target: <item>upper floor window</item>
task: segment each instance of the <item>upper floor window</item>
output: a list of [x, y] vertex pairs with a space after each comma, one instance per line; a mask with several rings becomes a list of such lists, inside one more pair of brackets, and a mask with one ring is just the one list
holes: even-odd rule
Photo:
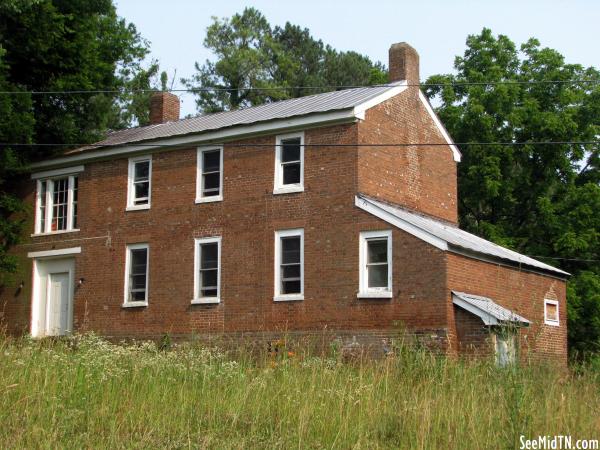
[[302, 192], [304, 189], [304, 132], [282, 135], [276, 137], [275, 177], [274, 190], [274, 194], [297, 192]]
[[37, 179], [36, 211], [37, 209], [35, 229], [35, 234], [70, 231], [76, 231], [78, 226], [77, 206], [78, 204], [78, 177], [73, 175], [51, 178]]
[[392, 233], [389, 229], [385, 231], [372, 231], [360, 233], [359, 258], [360, 271], [359, 272], [359, 290], [358, 297], [375, 298], [392, 298]]
[[151, 200], [151, 185], [152, 163], [152, 155], [129, 159], [128, 182], [128, 191], [127, 210], [144, 209], [150, 208]]
[[277, 231], [275, 235], [275, 301], [298, 300], [303, 300], [304, 296], [303, 280], [304, 278], [304, 233], [303, 229], [291, 229], [287, 230]]
[[195, 289], [193, 303], [219, 303], [220, 301], [221, 237], [213, 237], [211, 238], [203, 238], [195, 240]]
[[544, 301], [544, 314], [545, 324], [555, 326], [559, 326], [559, 306], [558, 301], [546, 299]]
[[145, 242], [141, 244], [135, 244], [127, 245], [126, 253], [125, 290], [124, 306], [128, 307], [133, 306], [148, 306], [148, 299], [149, 247]]
[[198, 149], [197, 162], [197, 182], [196, 203], [202, 202], [221, 201], [223, 198], [222, 190], [223, 180], [223, 147], [202, 147]]

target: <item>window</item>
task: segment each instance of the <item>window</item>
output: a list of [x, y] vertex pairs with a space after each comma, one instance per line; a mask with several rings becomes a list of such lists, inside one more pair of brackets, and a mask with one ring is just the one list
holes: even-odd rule
[[222, 191], [223, 173], [223, 147], [202, 147], [198, 148], [197, 161], [197, 182], [196, 203], [219, 201], [223, 199]]
[[37, 209], [35, 229], [35, 234], [73, 231], [77, 231], [78, 176], [71, 175], [58, 178], [54, 178], [38, 179], [37, 185], [36, 211]]
[[304, 236], [303, 229], [294, 229], [290, 230], [277, 231], [275, 235], [275, 301], [304, 300], [303, 278], [304, 280]]
[[148, 273], [149, 248], [148, 244], [132, 244], [127, 246], [126, 257], [125, 290], [124, 307], [144, 306], [148, 305]]
[[295, 133], [293, 134], [283, 135], [277, 136], [276, 141], [275, 176], [275, 181], [274, 194], [297, 192], [301, 192], [305, 189], [303, 184], [304, 176], [304, 133]]
[[144, 156], [129, 159], [128, 188], [128, 193], [127, 210], [149, 209], [151, 202], [151, 184], [152, 160], [152, 156]]
[[360, 269], [359, 274], [359, 289], [358, 298], [392, 298], [392, 233], [389, 229], [388, 231], [373, 231], [360, 233], [359, 258]]
[[559, 306], [558, 301], [546, 299], [544, 301], [544, 312], [545, 324], [555, 326], [559, 326]]
[[195, 262], [194, 295], [193, 304], [212, 303], [220, 303], [220, 287], [221, 237], [213, 237], [211, 238], [195, 239]]

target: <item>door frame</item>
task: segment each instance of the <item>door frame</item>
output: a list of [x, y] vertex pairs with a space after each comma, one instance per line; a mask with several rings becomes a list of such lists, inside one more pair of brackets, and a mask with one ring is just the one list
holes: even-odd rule
[[[63, 249], [66, 251], [54, 251], [48, 256], [39, 257], [34, 253], [41, 254], [47, 254], [51, 252], [37, 252], [30, 254], [33, 259], [32, 275], [33, 281], [32, 286], [31, 313], [30, 330], [32, 337], [46, 337], [46, 317], [48, 305], [49, 286], [51, 273], [63, 273], [68, 272], [69, 276], [68, 287], [68, 308], [67, 329], [65, 334], [73, 333], [73, 328], [75, 281], [75, 259], [72, 249]], [[53, 270], [52, 267], [53, 262], [60, 266]], [[44, 308], [43, 315], [42, 321], [42, 308]]]

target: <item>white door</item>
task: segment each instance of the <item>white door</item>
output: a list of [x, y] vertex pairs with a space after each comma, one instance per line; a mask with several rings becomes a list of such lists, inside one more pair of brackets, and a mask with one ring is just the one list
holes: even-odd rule
[[54, 336], [63, 335], [67, 333], [69, 325], [69, 281], [70, 277], [68, 272], [62, 272], [60, 273], [50, 273], [48, 277], [47, 307], [46, 318], [46, 329], [45, 334], [48, 336]]
[[34, 261], [34, 285], [32, 299], [32, 317], [31, 332], [34, 337], [66, 335], [71, 332], [73, 327], [73, 305], [75, 258], [41, 258]]

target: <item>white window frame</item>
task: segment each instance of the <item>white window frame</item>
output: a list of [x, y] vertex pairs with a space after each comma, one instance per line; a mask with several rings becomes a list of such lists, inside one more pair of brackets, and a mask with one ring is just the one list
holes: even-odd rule
[[[128, 169], [128, 177], [127, 202], [126, 211], [141, 210], [150, 209], [151, 205], [152, 187], [152, 155], [144, 155], [141, 156], [129, 158]], [[135, 169], [135, 163], [144, 162], [149, 161], [149, 165], [148, 184], [149, 182], [148, 191], [148, 203], [137, 205], [134, 203], [135, 197], [134, 181]]]
[[[195, 254], [194, 259], [194, 297], [191, 302], [193, 304], [209, 304], [220, 303], [221, 295], [221, 259], [222, 239], [220, 235], [215, 237], [203, 238], [198, 238], [194, 239], [194, 250]], [[200, 277], [200, 246], [203, 244], [207, 244], [211, 243], [218, 243], [218, 261], [217, 284], [217, 297], [204, 297], [200, 296], [200, 286], [201, 282]]]
[[[203, 146], [197, 148], [197, 166], [196, 189], [196, 198], [195, 203], [205, 203], [221, 201], [223, 200], [223, 157], [224, 151], [223, 146]], [[220, 151], [220, 174], [219, 195], [213, 196], [203, 196], [202, 189], [202, 167], [203, 155], [205, 152], [216, 151]]]
[[[57, 234], [81, 231], [77, 228], [73, 228], [73, 219], [74, 207], [73, 209], [75, 179], [79, 176], [70, 172], [58, 176], [36, 179], [36, 207], [34, 235]], [[56, 180], [64, 179], [68, 178], [67, 209], [67, 226], [65, 230], [52, 230], [53, 210], [54, 185]], [[41, 188], [42, 182], [46, 182], [44, 226], [43, 230], [41, 226]], [[78, 206], [78, 216], [80, 209]]]
[[[359, 247], [359, 291], [357, 295], [358, 298], [392, 298], [393, 294], [393, 275], [392, 230], [382, 230], [380, 231], [368, 231], [360, 232]], [[388, 271], [388, 285], [384, 288], [368, 288], [368, 272], [367, 268], [368, 254], [368, 241], [372, 239], [380, 239], [385, 237], [387, 241]]]
[[[143, 307], [148, 306], [149, 288], [149, 274], [150, 258], [149, 243], [138, 243], [136, 244], [130, 244], [126, 245], [125, 273], [124, 294], [124, 298], [123, 307]], [[145, 301], [129, 301], [129, 292], [131, 261], [131, 250], [135, 250], [138, 249], [146, 249], [147, 253], [146, 272]]]
[[[544, 322], [546, 325], [555, 326], [557, 327], [560, 326], [560, 319], [559, 302], [555, 300], [548, 299], [544, 299]], [[550, 319], [548, 318], [547, 313], [547, 305], [549, 304], [554, 305], [556, 306], [557, 318], [556, 320]]]
[[[297, 301], [304, 300], [304, 229], [300, 228], [288, 229], [275, 231], [275, 241], [274, 250], [275, 254], [274, 277], [274, 301]], [[294, 294], [281, 294], [281, 239], [287, 237], [295, 237], [300, 236], [300, 288], [301, 292]]]
[[[304, 165], [305, 167], [304, 148], [305, 136], [303, 130], [302, 132], [298, 132], [279, 135], [276, 136], [275, 161], [275, 174], [273, 194], [284, 194], [304, 191]], [[281, 162], [282, 152], [283, 148], [282, 143], [284, 140], [293, 139], [296, 138], [300, 138], [300, 183], [283, 185], [283, 166]]]

